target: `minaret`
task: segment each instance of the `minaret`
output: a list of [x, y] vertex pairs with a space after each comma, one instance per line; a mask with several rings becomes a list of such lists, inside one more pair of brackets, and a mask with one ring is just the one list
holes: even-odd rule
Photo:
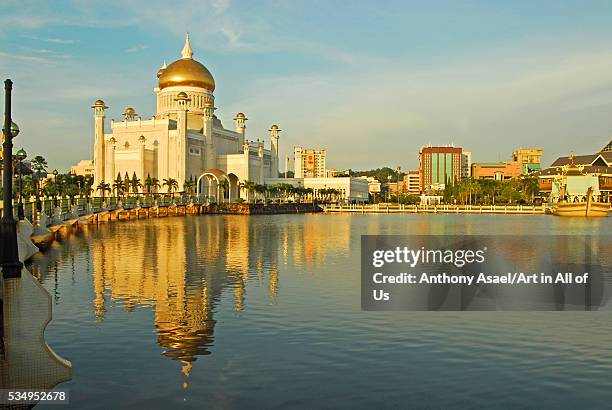
[[215, 108], [212, 102], [207, 101], [204, 105], [203, 132], [206, 138], [206, 166], [208, 169], [217, 168], [216, 159], [216, 148], [214, 144], [213, 127], [214, 112]]
[[116, 140], [113, 136], [109, 140], [108, 164], [107, 181], [111, 186], [115, 178], [115, 158]]
[[243, 145], [243, 160], [244, 176], [244, 180], [249, 181], [250, 181], [250, 163], [249, 152], [250, 150], [248, 141], [244, 141], [246, 142]]
[[258, 142], [258, 147], [259, 167], [259, 179], [258, 183], [263, 185], [264, 179], [264, 153], [263, 142]]
[[248, 119], [245, 115], [244, 113], [240, 112], [233, 118], [235, 121], [235, 131], [240, 134], [241, 134], [242, 138], [241, 142], [243, 145], [245, 141], [246, 131], [246, 123], [245, 123]]
[[97, 186], [105, 177], [105, 149], [104, 136], [105, 132], [104, 129], [105, 109], [108, 108], [102, 100], [97, 100], [91, 107], [94, 111], [94, 150], [93, 154], [94, 172], [94, 190]]
[[143, 134], [138, 138], [139, 144], [139, 158], [140, 166], [139, 175], [142, 184], [146, 183], [145, 182], [146, 177], [145, 170], [145, 147], [146, 139]]
[[270, 174], [271, 178], [278, 178], [279, 172], [279, 132], [281, 131], [277, 125], [273, 124], [269, 130], [270, 134], [271, 144], [271, 159]]
[[177, 115], [177, 136], [176, 151], [177, 155], [176, 160], [176, 179], [179, 186], [179, 190], [183, 190], [183, 185], [186, 178], [187, 170], [188, 147], [187, 132], [187, 105], [191, 100], [185, 92], [179, 92], [175, 99], [178, 108]]

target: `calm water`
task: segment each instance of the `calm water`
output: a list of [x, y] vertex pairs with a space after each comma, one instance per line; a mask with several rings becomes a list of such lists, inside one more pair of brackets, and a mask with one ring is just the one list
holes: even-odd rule
[[276, 216], [194, 216], [111, 223], [82, 227], [66, 236], [43, 255], [36, 256], [31, 268], [54, 298], [54, 319], [45, 332], [51, 346], [74, 364], [74, 379], [63, 386], [71, 389], [71, 406], [77, 408], [309, 408], [316, 407], [371, 408], [477, 408], [612, 408], [612, 318], [608, 312], [457, 312], [360, 312], [360, 234], [552, 234], [587, 233], [602, 236], [612, 233], [612, 218], [596, 220], [565, 219], [546, 216], [460, 215], [282, 215]]

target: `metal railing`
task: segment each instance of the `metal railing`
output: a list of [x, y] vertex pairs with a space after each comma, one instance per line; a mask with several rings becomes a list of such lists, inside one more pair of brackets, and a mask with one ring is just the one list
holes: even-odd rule
[[[215, 197], [190, 195], [168, 194], [140, 194], [138, 195], [96, 197], [72, 197], [40, 198], [38, 201], [34, 198], [30, 198], [24, 201], [24, 214], [27, 219], [34, 223], [40, 214], [44, 213], [47, 217], [51, 218], [58, 208], [61, 214], [66, 214], [70, 212], [74, 212], [80, 215], [88, 213], [96, 212], [102, 209], [114, 210], [120, 208], [131, 209], [139, 206], [144, 208], [158, 206], [162, 207], [169, 206], [184, 206], [192, 204], [201, 205], [206, 204], [215, 203]], [[16, 219], [18, 215], [18, 200], [13, 199], [13, 215]], [[2, 210], [2, 205], [0, 202], [0, 210]]]

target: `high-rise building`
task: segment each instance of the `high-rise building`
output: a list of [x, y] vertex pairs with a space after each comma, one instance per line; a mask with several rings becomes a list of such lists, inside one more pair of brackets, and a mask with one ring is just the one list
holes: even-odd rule
[[420, 181], [420, 174], [419, 170], [410, 170], [405, 176], [405, 180], [408, 193], [412, 195], [416, 195], [420, 194], [421, 190]]
[[470, 178], [471, 176], [472, 154], [470, 151], [463, 151], [462, 154], [461, 173], [461, 177], [464, 178]]
[[462, 174], [462, 147], [446, 146], [430, 146], [422, 147], [419, 154], [419, 169], [421, 190], [424, 192], [443, 190], [447, 182], [452, 182], [460, 179]]
[[326, 150], [324, 149], [319, 150], [309, 149], [305, 149], [301, 147], [294, 147], [294, 172], [295, 178], [323, 178], [327, 177], [326, 172]]
[[543, 148], [520, 148], [512, 153], [512, 160], [518, 163], [521, 169], [521, 174], [525, 175], [535, 171], [539, 171], [541, 168], [541, 159], [543, 152]]

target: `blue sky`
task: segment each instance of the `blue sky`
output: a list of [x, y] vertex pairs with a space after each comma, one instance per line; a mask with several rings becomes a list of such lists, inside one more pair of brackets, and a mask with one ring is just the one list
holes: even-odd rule
[[327, 149], [329, 167], [359, 169], [401, 165], [403, 169], [416, 169], [420, 145], [453, 143], [473, 152], [474, 162], [505, 161], [518, 146], [543, 146], [546, 165], [562, 154], [595, 152], [611, 138], [612, 120], [612, 2], [606, 1], [312, 1], [243, 1], [218, 0], [178, 1], [23, 1], [3, 0], [0, 4], [0, 76], [14, 80], [14, 118], [23, 131], [15, 145], [48, 158], [51, 167], [64, 170], [79, 159], [91, 157], [92, 135], [91, 103], [100, 97], [110, 106], [109, 117], [118, 118], [125, 107], [132, 106], [146, 119], [154, 113], [156, 73], [164, 58], [170, 62], [179, 58], [186, 30], [190, 32], [196, 59], [208, 66], [217, 83], [216, 97], [217, 115], [228, 128], [235, 113], [242, 110], [250, 118], [247, 131], [250, 138], [267, 138], [267, 128], [274, 122], [281, 126], [281, 154], [291, 153], [294, 145]]

